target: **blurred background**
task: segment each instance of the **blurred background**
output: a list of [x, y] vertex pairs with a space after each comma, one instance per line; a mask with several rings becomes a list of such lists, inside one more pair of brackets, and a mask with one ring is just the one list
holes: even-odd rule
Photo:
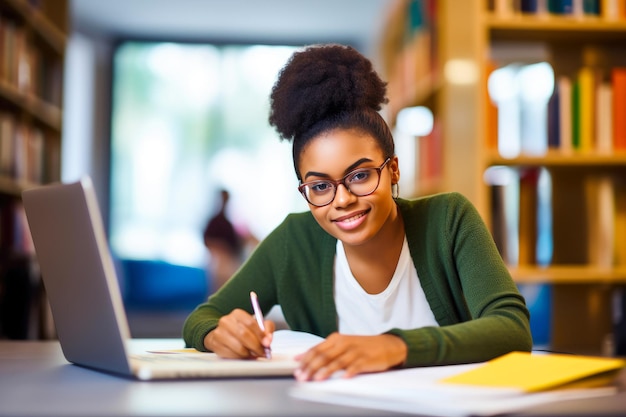
[[192, 309], [223, 284], [263, 238], [289, 213], [308, 209], [297, 188], [289, 143], [281, 142], [268, 123], [269, 94], [278, 72], [295, 50], [314, 43], [351, 44], [369, 58], [388, 85], [389, 104], [380, 112], [393, 129], [401, 171], [400, 196], [410, 198], [446, 191], [460, 191], [473, 202], [493, 234], [501, 254], [531, 308], [531, 325], [536, 346], [568, 351], [612, 353], [623, 336], [626, 271], [626, 147], [626, 126], [615, 125], [613, 98], [626, 88], [626, 12], [621, 1], [585, 1], [580, 9], [562, 6], [572, 1], [530, 2], [475, 0], [106, 0], [0, 0], [0, 145], [0, 338], [25, 339], [56, 337], [19, 198], [22, 190], [41, 183], [70, 182], [89, 175], [94, 182], [134, 337], [179, 337], [183, 320]]
[[[314, 2], [185, 0], [180, 2], [143, 0], [99, 2], [75, 0], [69, 2], [72, 32], [68, 36], [65, 66], [65, 93], [62, 179], [69, 182], [89, 173], [96, 182], [109, 229], [111, 249], [118, 263], [133, 333], [139, 336], [178, 335], [189, 308], [202, 301], [232, 274], [258, 241], [264, 238], [289, 212], [308, 209], [297, 190], [289, 143], [280, 141], [268, 122], [270, 91], [279, 70], [297, 48], [310, 43], [336, 42], [352, 45], [369, 55], [376, 51], [382, 20], [389, 4], [381, 0], [318, 1]], [[228, 192], [228, 203], [222, 208], [221, 191]], [[222, 215], [209, 227], [209, 221], [223, 209]]]

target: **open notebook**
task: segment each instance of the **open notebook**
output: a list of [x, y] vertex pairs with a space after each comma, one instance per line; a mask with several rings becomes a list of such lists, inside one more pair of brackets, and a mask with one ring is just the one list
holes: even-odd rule
[[272, 360], [223, 360], [211, 353], [192, 353], [188, 351], [130, 354], [128, 344], [130, 333], [118, 281], [106, 238], [97, 200], [91, 180], [87, 177], [79, 182], [42, 186], [24, 191], [22, 196], [29, 225], [58, 336], [65, 358], [75, 364], [99, 370], [145, 379], [291, 375], [296, 366], [293, 356], [320, 342], [321, 338], [309, 334], [286, 331], [276, 332], [272, 346], [273, 354]]

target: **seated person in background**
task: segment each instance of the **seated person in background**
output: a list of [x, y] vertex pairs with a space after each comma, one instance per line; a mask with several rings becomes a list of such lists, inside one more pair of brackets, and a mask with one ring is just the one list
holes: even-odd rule
[[[530, 351], [532, 344], [527, 307], [499, 254], [488, 230], [471, 202], [456, 192], [408, 200], [398, 197], [399, 165], [390, 128], [378, 112], [386, 101], [386, 84], [379, 78], [370, 61], [350, 47], [338, 45], [310, 46], [294, 54], [280, 73], [272, 91], [270, 122], [282, 137], [293, 142], [293, 161], [301, 192], [311, 211], [289, 215], [257, 248], [231, 280], [188, 316], [183, 331], [186, 344], [202, 351], [212, 351], [225, 358], [251, 358], [264, 356], [264, 348], [270, 346], [275, 325], [270, 319], [265, 322], [266, 332], [261, 331], [253, 316], [248, 293], [255, 290], [264, 313], [278, 303], [290, 328], [320, 335], [326, 339], [298, 357], [297, 380], [322, 380], [341, 370], [345, 377], [399, 367], [453, 364], [485, 361], [512, 351]], [[271, 200], [273, 184], [259, 184]]]
[[217, 291], [235, 272], [241, 264], [243, 255], [243, 243], [241, 238], [235, 228], [226, 215], [226, 210], [230, 195], [227, 190], [223, 189], [220, 192], [221, 204], [219, 210], [209, 221], [203, 233], [204, 242], [209, 252], [210, 257], [208, 267], [211, 280], [211, 293]]

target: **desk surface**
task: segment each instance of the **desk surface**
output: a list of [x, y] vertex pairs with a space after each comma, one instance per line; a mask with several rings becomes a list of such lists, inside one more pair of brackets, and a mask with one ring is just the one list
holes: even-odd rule
[[[352, 416], [401, 415], [399, 414], [310, 402], [290, 397], [288, 391], [296, 382], [291, 378], [199, 380], [142, 382], [98, 372], [69, 364], [64, 358], [58, 342], [52, 341], [0, 341], [0, 416], [243, 416]], [[626, 372], [622, 372], [620, 379], [622, 390], [618, 395], [588, 400], [575, 400], [541, 406], [515, 416], [626, 416]]]

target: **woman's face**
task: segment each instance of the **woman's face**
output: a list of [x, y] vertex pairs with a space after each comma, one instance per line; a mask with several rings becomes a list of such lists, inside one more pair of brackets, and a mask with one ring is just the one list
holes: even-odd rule
[[[337, 186], [334, 200], [326, 206], [319, 207], [309, 204], [312, 214], [323, 229], [347, 245], [359, 245], [368, 242], [375, 237], [391, 216], [395, 214], [396, 207], [392, 195], [392, 185], [399, 181], [398, 158], [394, 156], [382, 170], [378, 187], [372, 194], [359, 197], [351, 193], [342, 185]], [[300, 156], [299, 170], [303, 183], [318, 180], [339, 180], [354, 169], [379, 167], [384, 163], [385, 157], [379, 145], [373, 137], [354, 130], [335, 130], [312, 139], [305, 147]]]

